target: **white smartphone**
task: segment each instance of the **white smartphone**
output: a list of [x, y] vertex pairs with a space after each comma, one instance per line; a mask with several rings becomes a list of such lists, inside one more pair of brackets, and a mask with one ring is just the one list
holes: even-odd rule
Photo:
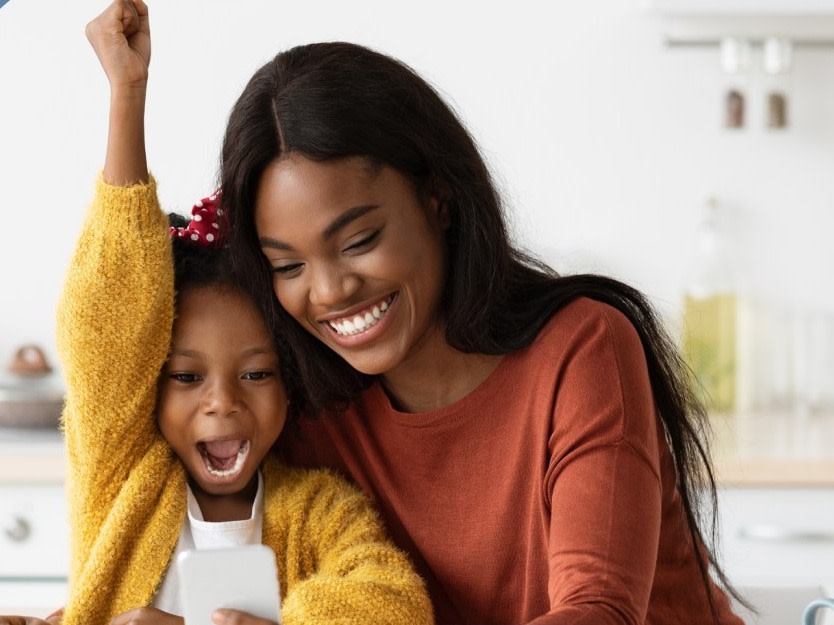
[[274, 552], [266, 545], [248, 545], [240, 547], [204, 550], [191, 550], [183, 552], [176, 558], [180, 584], [180, 594], [185, 625], [213, 625], [211, 615], [215, 609], [226, 608], [240, 610], [280, 624], [280, 595]]

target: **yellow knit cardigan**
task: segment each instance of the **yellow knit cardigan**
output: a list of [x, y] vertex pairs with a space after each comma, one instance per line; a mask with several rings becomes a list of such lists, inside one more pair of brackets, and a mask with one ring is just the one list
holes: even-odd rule
[[[125, 188], [111, 186], [99, 180], [67, 277], [58, 312], [58, 349], [65, 371], [68, 390], [63, 422], [68, 452], [68, 494], [71, 530], [70, 592], [63, 619], [64, 625], [106, 625], [114, 616], [137, 607], [150, 605], [169, 563], [186, 516], [186, 472], [156, 427], [155, 412], [157, 378], [168, 352], [174, 315], [173, 268], [167, 220], [158, 205], [155, 182]], [[329, 472], [293, 470], [270, 458], [264, 464], [264, 502], [263, 541], [276, 552], [282, 599], [282, 618], [285, 625], [352, 624], [428, 625], [433, 622], [431, 606], [423, 584], [404, 556], [389, 543], [366, 496]]]

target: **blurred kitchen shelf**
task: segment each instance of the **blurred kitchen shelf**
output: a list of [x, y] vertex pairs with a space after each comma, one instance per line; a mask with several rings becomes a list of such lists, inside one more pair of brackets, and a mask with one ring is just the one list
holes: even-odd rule
[[736, 16], [740, 15], [755, 16], [805, 16], [834, 15], [834, 0], [646, 0], [646, 5], [649, 10], [659, 14], [673, 16]]

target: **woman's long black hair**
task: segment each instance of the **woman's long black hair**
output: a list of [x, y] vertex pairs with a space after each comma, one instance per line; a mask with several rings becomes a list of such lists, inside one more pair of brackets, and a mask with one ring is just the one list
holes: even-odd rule
[[528, 347], [552, 314], [581, 295], [609, 304], [623, 312], [637, 329], [644, 349], [655, 401], [675, 463], [679, 490], [704, 587], [716, 622], [717, 614], [709, 579], [709, 567], [732, 595], [739, 599], [717, 562], [702, 529], [708, 527], [710, 540], [715, 535], [715, 516], [707, 524], [699, 504], [703, 500], [715, 511], [716, 491], [707, 442], [709, 430], [705, 411], [691, 389], [688, 371], [652, 306], [640, 292], [616, 280], [596, 275], [562, 276], [511, 244], [499, 194], [481, 154], [461, 121], [425, 80], [401, 62], [361, 46], [345, 43], [323, 43], [297, 47], [277, 55], [254, 74], [231, 112], [223, 144], [221, 168], [223, 203], [232, 218], [231, 250], [242, 275], [249, 276], [249, 287], [271, 313], [275, 331], [286, 336], [297, 360], [307, 401], [312, 411], [333, 411], [345, 406], [371, 382], [291, 318], [274, 298], [270, 268], [260, 249], [254, 223], [254, 206], [260, 178], [269, 164], [291, 153], [322, 161], [354, 156], [366, 157], [372, 163], [390, 166], [412, 179], [418, 194], [443, 193], [452, 223], [447, 231], [448, 269], [440, 311], [449, 345], [465, 353], [506, 354]]

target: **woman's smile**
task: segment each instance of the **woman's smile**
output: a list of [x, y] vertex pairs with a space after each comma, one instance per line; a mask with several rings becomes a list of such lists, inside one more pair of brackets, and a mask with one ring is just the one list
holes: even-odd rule
[[393, 307], [397, 294], [394, 293], [370, 305], [361, 307], [358, 311], [332, 317], [319, 322], [329, 333], [334, 335], [334, 339], [341, 342], [354, 345], [360, 342], [371, 341], [381, 334], [387, 324], [389, 310]]

